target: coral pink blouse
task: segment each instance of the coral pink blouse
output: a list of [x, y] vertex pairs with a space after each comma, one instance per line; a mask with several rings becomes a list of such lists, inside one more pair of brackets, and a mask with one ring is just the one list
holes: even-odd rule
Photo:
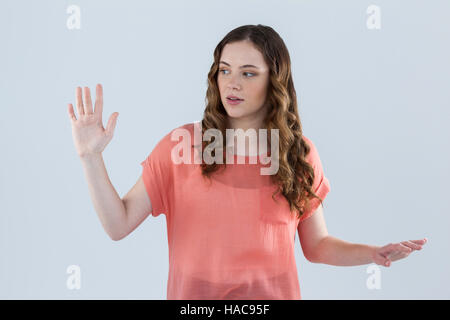
[[[277, 188], [270, 182], [270, 175], [260, 175], [260, 168], [267, 165], [260, 163], [257, 156], [233, 155], [235, 163], [227, 165], [224, 171], [220, 170], [213, 173], [211, 183], [202, 177], [200, 165], [193, 162], [195, 151], [191, 148], [190, 163], [175, 164], [171, 155], [174, 146], [179, 144], [181, 140], [170, 138], [174, 129], [164, 136], [141, 164], [143, 168], [142, 177], [153, 208], [151, 213], [155, 218], [162, 213], [166, 216], [169, 254], [169, 272], [167, 286], [167, 299], [228, 299], [301, 299], [296, 263], [294, 255], [295, 235], [300, 223], [312, 215], [321, 202], [314, 197], [301, 219], [296, 218], [297, 212], [290, 213], [288, 202], [280, 193], [275, 196], [278, 203], [273, 201], [272, 194]], [[314, 167], [315, 177], [312, 190], [323, 200], [331, 188], [329, 182], [324, 174], [318, 152], [311, 140], [302, 136], [311, 148], [306, 160]], [[192, 136], [190, 146], [194, 141], [194, 126], [201, 127], [201, 121], [177, 127], [187, 130]], [[257, 164], [250, 163], [251, 158], [257, 159]], [[238, 164], [244, 159], [246, 164]]]

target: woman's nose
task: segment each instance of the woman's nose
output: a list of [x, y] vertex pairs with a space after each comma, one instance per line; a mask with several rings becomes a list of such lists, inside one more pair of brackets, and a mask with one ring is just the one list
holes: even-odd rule
[[229, 79], [227, 86], [230, 89], [241, 89], [241, 85], [240, 80], [238, 75], [232, 75]]
[[232, 79], [228, 82], [227, 87], [230, 89], [235, 89], [239, 90], [241, 89], [241, 85], [238, 80]]

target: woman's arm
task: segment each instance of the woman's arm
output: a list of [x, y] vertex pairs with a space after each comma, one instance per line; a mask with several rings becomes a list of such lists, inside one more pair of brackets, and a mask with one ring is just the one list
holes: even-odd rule
[[112, 139], [117, 119], [117, 112], [110, 116], [106, 128], [103, 127], [102, 115], [103, 107], [103, 92], [102, 87], [99, 83], [96, 87], [96, 94], [95, 109], [93, 108], [89, 88], [84, 87], [85, 101], [84, 103], [80, 86], [76, 90], [76, 103], [78, 114], [76, 118], [72, 104], [68, 104], [69, 117], [71, 122], [73, 139], [77, 152], [81, 160], [93, 204], [104, 229], [112, 240], [120, 240], [133, 230], [153, 210], [141, 176], [135, 185], [122, 200], [113, 186], [110, 180], [103, 160], [102, 153], [106, 146]]
[[389, 266], [391, 262], [407, 257], [413, 250], [421, 250], [423, 245], [427, 242], [426, 238], [419, 240], [404, 241], [400, 243], [390, 243], [384, 246], [380, 246], [352, 243], [345, 241], [329, 235], [326, 227], [325, 220], [323, 216], [323, 207], [320, 205], [314, 213], [308, 218], [300, 223], [298, 227], [299, 237], [302, 248], [306, 258], [312, 262], [340, 266], [351, 266], [375, 263], [380, 265]]
[[370, 245], [351, 243], [329, 235], [320, 241], [315, 249], [316, 254], [312, 262], [316, 263], [320, 263], [338, 266], [351, 266], [368, 264], [374, 262], [373, 259], [374, 254], [379, 247]]
[[108, 176], [101, 153], [96, 155], [81, 157], [81, 161], [83, 166], [85, 176], [93, 205], [96, 211], [104, 229], [112, 240], [120, 240], [127, 231], [125, 229], [127, 226], [127, 217], [125, 205], [112, 184]]
[[353, 266], [374, 263], [388, 267], [394, 261], [405, 258], [414, 250], [422, 250], [422, 245], [428, 242], [426, 238], [418, 240], [405, 241], [398, 243], [390, 243], [383, 247], [379, 246], [353, 243], [347, 242], [331, 236], [328, 236], [321, 240], [316, 249], [317, 254], [314, 262], [338, 266]]

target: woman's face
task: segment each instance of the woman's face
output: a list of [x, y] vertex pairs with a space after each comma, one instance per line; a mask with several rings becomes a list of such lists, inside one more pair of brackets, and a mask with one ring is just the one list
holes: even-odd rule
[[[240, 41], [226, 44], [222, 51], [219, 66], [219, 71], [217, 79], [219, 89], [222, 103], [229, 117], [229, 120], [233, 128], [239, 127], [244, 129], [253, 128], [257, 129], [261, 127], [267, 111], [266, 98], [267, 89], [269, 82], [269, 69], [260, 51], [255, 48], [251, 42], [247, 41]], [[230, 94], [244, 100], [235, 105], [227, 98]]]

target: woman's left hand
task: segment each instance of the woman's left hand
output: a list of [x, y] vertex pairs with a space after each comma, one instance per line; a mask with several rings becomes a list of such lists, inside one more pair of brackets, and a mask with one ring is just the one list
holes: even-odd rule
[[390, 243], [382, 247], [378, 247], [373, 251], [372, 259], [374, 263], [388, 267], [390, 266], [392, 261], [395, 261], [406, 257], [415, 250], [421, 250], [423, 245], [427, 242], [426, 238], [419, 240], [413, 240], [405, 241], [398, 243]]

